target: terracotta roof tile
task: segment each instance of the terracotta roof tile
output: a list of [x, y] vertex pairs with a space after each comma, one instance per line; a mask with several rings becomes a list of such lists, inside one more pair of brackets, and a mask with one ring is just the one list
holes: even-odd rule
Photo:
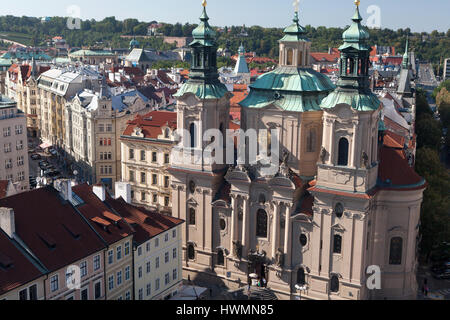
[[167, 126], [173, 130], [177, 128], [177, 112], [161, 111], [153, 111], [149, 113], [142, 116], [138, 115], [132, 120], [128, 122], [128, 127], [123, 131], [123, 136], [131, 136], [135, 129], [135, 128], [139, 127], [144, 135], [144, 138], [151, 139], [157, 139], [162, 133], [162, 127]]
[[104, 245], [98, 237], [69, 203], [61, 199], [58, 191], [51, 187], [43, 188], [23, 193], [6, 198], [0, 200], [0, 207], [13, 208], [15, 215], [16, 233], [50, 272], [57, 270], [103, 249]]

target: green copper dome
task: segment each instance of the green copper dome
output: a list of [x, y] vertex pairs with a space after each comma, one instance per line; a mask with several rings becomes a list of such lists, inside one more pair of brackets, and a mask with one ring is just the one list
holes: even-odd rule
[[344, 44], [338, 49], [342, 50], [349, 47], [352, 47], [358, 50], [366, 49], [369, 48], [366, 43], [367, 40], [369, 40], [370, 36], [368, 29], [361, 24], [362, 18], [359, 11], [359, 7], [357, 6], [354, 16], [352, 18], [353, 23], [351, 25], [343, 34]]
[[321, 109], [331, 109], [340, 104], [346, 104], [355, 110], [363, 112], [377, 110], [381, 107], [381, 103], [375, 94], [371, 91], [369, 79], [370, 59], [370, 54], [371, 48], [368, 43], [369, 34], [366, 28], [361, 25], [362, 18], [359, 13], [359, 1], [354, 1], [357, 6], [355, 14], [352, 19], [353, 23], [343, 34], [344, 43], [339, 49], [341, 53], [339, 79], [337, 83], [337, 88], [322, 101]]
[[293, 21], [294, 23], [287, 27], [284, 31], [285, 35], [284, 36], [280, 41], [292, 42], [305, 41], [309, 41], [305, 36], [306, 31], [305, 30], [299, 23], [298, 11], [297, 13], [296, 11], [294, 17]]
[[328, 77], [311, 69], [291, 67], [279, 67], [273, 71], [265, 74], [258, 78], [254, 84], [250, 85], [250, 93], [239, 105], [249, 108], [263, 108], [269, 105], [274, 105], [285, 111], [303, 112], [312, 111], [319, 111], [321, 101], [336, 87]]
[[203, 12], [200, 18], [201, 21], [197, 28], [193, 29], [192, 35], [194, 39], [192, 43], [189, 45], [193, 46], [191, 45], [198, 43], [205, 46], [213, 46], [214, 44], [214, 40], [216, 36], [216, 32], [213, 29], [209, 24], [208, 22], [209, 18], [206, 12], [206, 7], [204, 7]]
[[192, 94], [201, 99], [220, 99], [228, 93], [227, 87], [219, 81], [219, 77], [217, 67], [217, 45], [215, 39], [216, 34], [210, 26], [208, 22], [209, 18], [206, 12], [206, 0], [203, 3], [203, 12], [200, 18], [201, 21], [199, 25], [193, 32], [193, 36], [194, 40], [190, 43], [191, 51], [191, 66], [189, 76], [189, 80], [185, 83], [182, 86], [174, 96], [180, 98], [187, 94]]

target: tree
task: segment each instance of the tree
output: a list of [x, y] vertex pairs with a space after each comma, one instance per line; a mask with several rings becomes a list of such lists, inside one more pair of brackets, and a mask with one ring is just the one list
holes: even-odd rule
[[421, 216], [421, 226], [420, 231], [422, 238], [420, 246], [421, 252], [428, 259], [434, 247], [445, 241], [449, 241], [450, 237], [450, 198], [448, 190], [450, 190], [450, 178], [448, 173], [441, 163], [437, 151], [429, 148], [421, 148], [417, 150], [415, 167], [418, 174], [422, 176], [428, 182], [428, 186], [424, 193], [424, 197], [422, 205]]
[[424, 113], [416, 122], [417, 143], [419, 148], [423, 147], [427, 147], [436, 150], [440, 149], [442, 135], [442, 131], [441, 124], [430, 115]]

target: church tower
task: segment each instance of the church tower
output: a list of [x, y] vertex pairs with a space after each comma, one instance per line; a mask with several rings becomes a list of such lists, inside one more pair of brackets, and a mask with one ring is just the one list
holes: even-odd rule
[[355, 13], [351, 25], [343, 34], [344, 43], [339, 49], [341, 53], [340, 64], [340, 74], [336, 89], [322, 101], [323, 117], [323, 141], [318, 166], [318, 176], [314, 187], [309, 189], [314, 198], [314, 223], [321, 229], [313, 233], [312, 239], [314, 250], [311, 269], [311, 290], [316, 291], [315, 296], [320, 299], [362, 299], [366, 293], [365, 280], [366, 246], [368, 242], [369, 218], [374, 190], [377, 183], [379, 161], [378, 142], [378, 132], [381, 103], [371, 91], [369, 84], [369, 58], [371, 49], [368, 30], [360, 24], [362, 20], [359, 10], [359, 1], [357, 0]]
[[199, 26], [192, 32], [193, 40], [190, 44], [192, 55], [191, 68], [188, 81], [181, 87], [175, 96], [177, 100], [177, 128], [181, 135], [180, 145], [172, 152], [171, 159], [172, 188], [173, 210], [173, 215], [186, 221], [183, 233], [183, 266], [186, 274], [195, 278], [198, 271], [207, 274], [212, 268], [213, 255], [218, 251], [213, 244], [213, 235], [216, 222], [212, 214], [212, 205], [214, 198], [223, 185], [223, 177], [227, 168], [225, 161], [212, 161], [213, 157], [217, 156], [218, 149], [211, 150], [206, 147], [212, 143], [221, 141], [221, 137], [217, 135], [213, 136], [209, 135], [211, 129], [225, 133], [229, 126], [230, 94], [225, 85], [218, 80], [216, 33], [209, 24], [209, 18], [206, 11], [206, 1], [203, 1], [203, 9]]

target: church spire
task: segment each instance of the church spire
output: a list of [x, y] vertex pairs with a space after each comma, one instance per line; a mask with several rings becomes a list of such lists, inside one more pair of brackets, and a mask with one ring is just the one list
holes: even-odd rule
[[407, 36], [406, 43], [405, 52], [403, 56], [402, 68], [405, 69], [409, 69], [409, 36]]
[[370, 91], [369, 84], [369, 77], [370, 55], [371, 47], [368, 43], [370, 36], [368, 29], [361, 24], [362, 20], [359, 10], [360, 1], [356, 0], [355, 3], [356, 7], [355, 12], [352, 18], [352, 24], [343, 34], [343, 38], [344, 44], [339, 49], [341, 53], [340, 70], [340, 77], [338, 83], [337, 82], [338, 87], [358, 89], [363, 92], [367, 92]]

